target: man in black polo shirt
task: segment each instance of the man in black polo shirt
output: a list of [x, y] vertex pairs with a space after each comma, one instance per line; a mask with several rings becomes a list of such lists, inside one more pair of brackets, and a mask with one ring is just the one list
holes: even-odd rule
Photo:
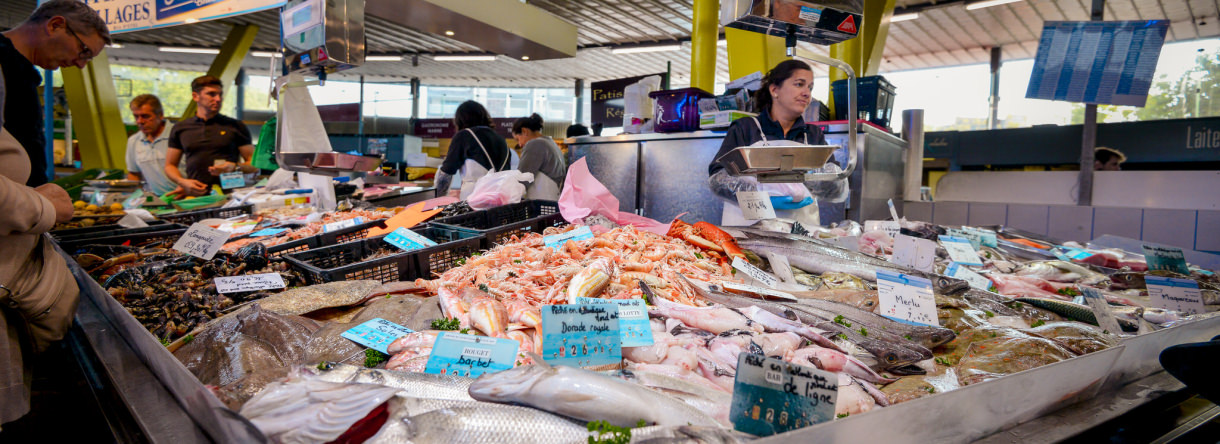
[[[210, 185], [219, 184], [219, 175], [240, 170], [243, 174], [259, 171], [250, 164], [254, 149], [248, 128], [238, 120], [219, 114], [222, 103], [222, 83], [218, 78], [205, 75], [192, 80], [192, 98], [196, 103], [196, 115], [175, 124], [168, 140], [165, 170], [168, 178], [178, 184], [187, 195], [198, 196], [206, 194]], [[182, 174], [178, 167], [180, 157], [186, 155], [186, 175]]]

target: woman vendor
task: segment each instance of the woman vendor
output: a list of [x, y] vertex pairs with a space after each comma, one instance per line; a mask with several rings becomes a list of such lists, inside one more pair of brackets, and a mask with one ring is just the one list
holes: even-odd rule
[[522, 172], [534, 174], [534, 180], [527, 188], [526, 199], [537, 200], [558, 200], [567, 169], [567, 165], [561, 150], [552, 139], [541, 134], [543, 123], [542, 117], [535, 113], [530, 116], [517, 119], [512, 128], [513, 136], [521, 150], [521, 161], [518, 169]]
[[451, 194], [449, 190], [454, 175], [460, 171], [461, 189], [456, 197], [465, 200], [474, 188], [476, 182], [489, 172], [516, 168], [512, 152], [508, 147], [504, 138], [497, 134], [491, 127], [492, 121], [488, 112], [482, 105], [474, 101], [467, 101], [459, 105], [455, 113], [454, 121], [458, 131], [452, 138], [446, 157], [435, 177], [436, 197]]
[[[764, 78], [761, 87], [755, 94], [758, 116], [741, 118], [732, 122], [715, 159], [720, 158], [734, 149], [765, 141], [787, 140], [812, 145], [827, 145], [820, 127], [804, 123], [802, 116], [810, 102], [813, 74], [809, 64], [796, 60], [786, 60], [775, 66]], [[770, 195], [777, 217], [797, 220], [803, 224], [815, 226], [819, 225], [817, 206], [809, 190], [817, 183], [760, 183], [754, 176], [731, 176], [721, 163], [713, 160], [709, 167], [709, 185], [713, 193], [725, 200], [721, 224], [729, 226], [752, 225], [755, 221], [746, 219], [737, 204], [736, 193], [740, 191], [766, 191]]]

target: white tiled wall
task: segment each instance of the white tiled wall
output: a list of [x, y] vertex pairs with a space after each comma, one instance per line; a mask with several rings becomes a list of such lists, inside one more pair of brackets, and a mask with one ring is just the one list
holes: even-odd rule
[[1108, 234], [1207, 252], [1220, 252], [1220, 211], [1206, 210], [1176, 210], [1048, 205], [949, 202], [906, 202], [904, 207], [907, 219], [929, 221], [943, 225], [1002, 225], [1065, 240], [1086, 241]]

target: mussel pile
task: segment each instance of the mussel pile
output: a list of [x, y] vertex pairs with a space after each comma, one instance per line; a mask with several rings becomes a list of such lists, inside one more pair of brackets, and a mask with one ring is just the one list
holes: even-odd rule
[[155, 336], [167, 344], [243, 304], [282, 291], [281, 289], [222, 294], [218, 293], [213, 279], [216, 277], [263, 273], [279, 273], [287, 288], [304, 285], [305, 280], [282, 259], [268, 256], [265, 246], [254, 242], [231, 254], [222, 252], [209, 261], [160, 249], [144, 250], [129, 247], [103, 246], [85, 247], [86, 252], [76, 256], [76, 260], [119, 302], [143, 325]]

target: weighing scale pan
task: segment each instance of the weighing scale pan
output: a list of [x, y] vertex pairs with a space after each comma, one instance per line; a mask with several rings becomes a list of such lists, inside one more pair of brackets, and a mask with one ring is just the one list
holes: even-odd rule
[[281, 166], [288, 170], [330, 176], [337, 176], [342, 172], [369, 171], [379, 167], [383, 159], [377, 156], [366, 156], [332, 152], [314, 153], [285, 153], [281, 152], [276, 154]]
[[726, 167], [731, 175], [757, 175], [759, 182], [803, 182], [805, 173], [813, 172], [823, 167], [834, 152], [841, 147], [834, 145], [820, 145], [787, 144], [783, 145], [759, 146], [747, 146], [734, 149], [716, 160]]

